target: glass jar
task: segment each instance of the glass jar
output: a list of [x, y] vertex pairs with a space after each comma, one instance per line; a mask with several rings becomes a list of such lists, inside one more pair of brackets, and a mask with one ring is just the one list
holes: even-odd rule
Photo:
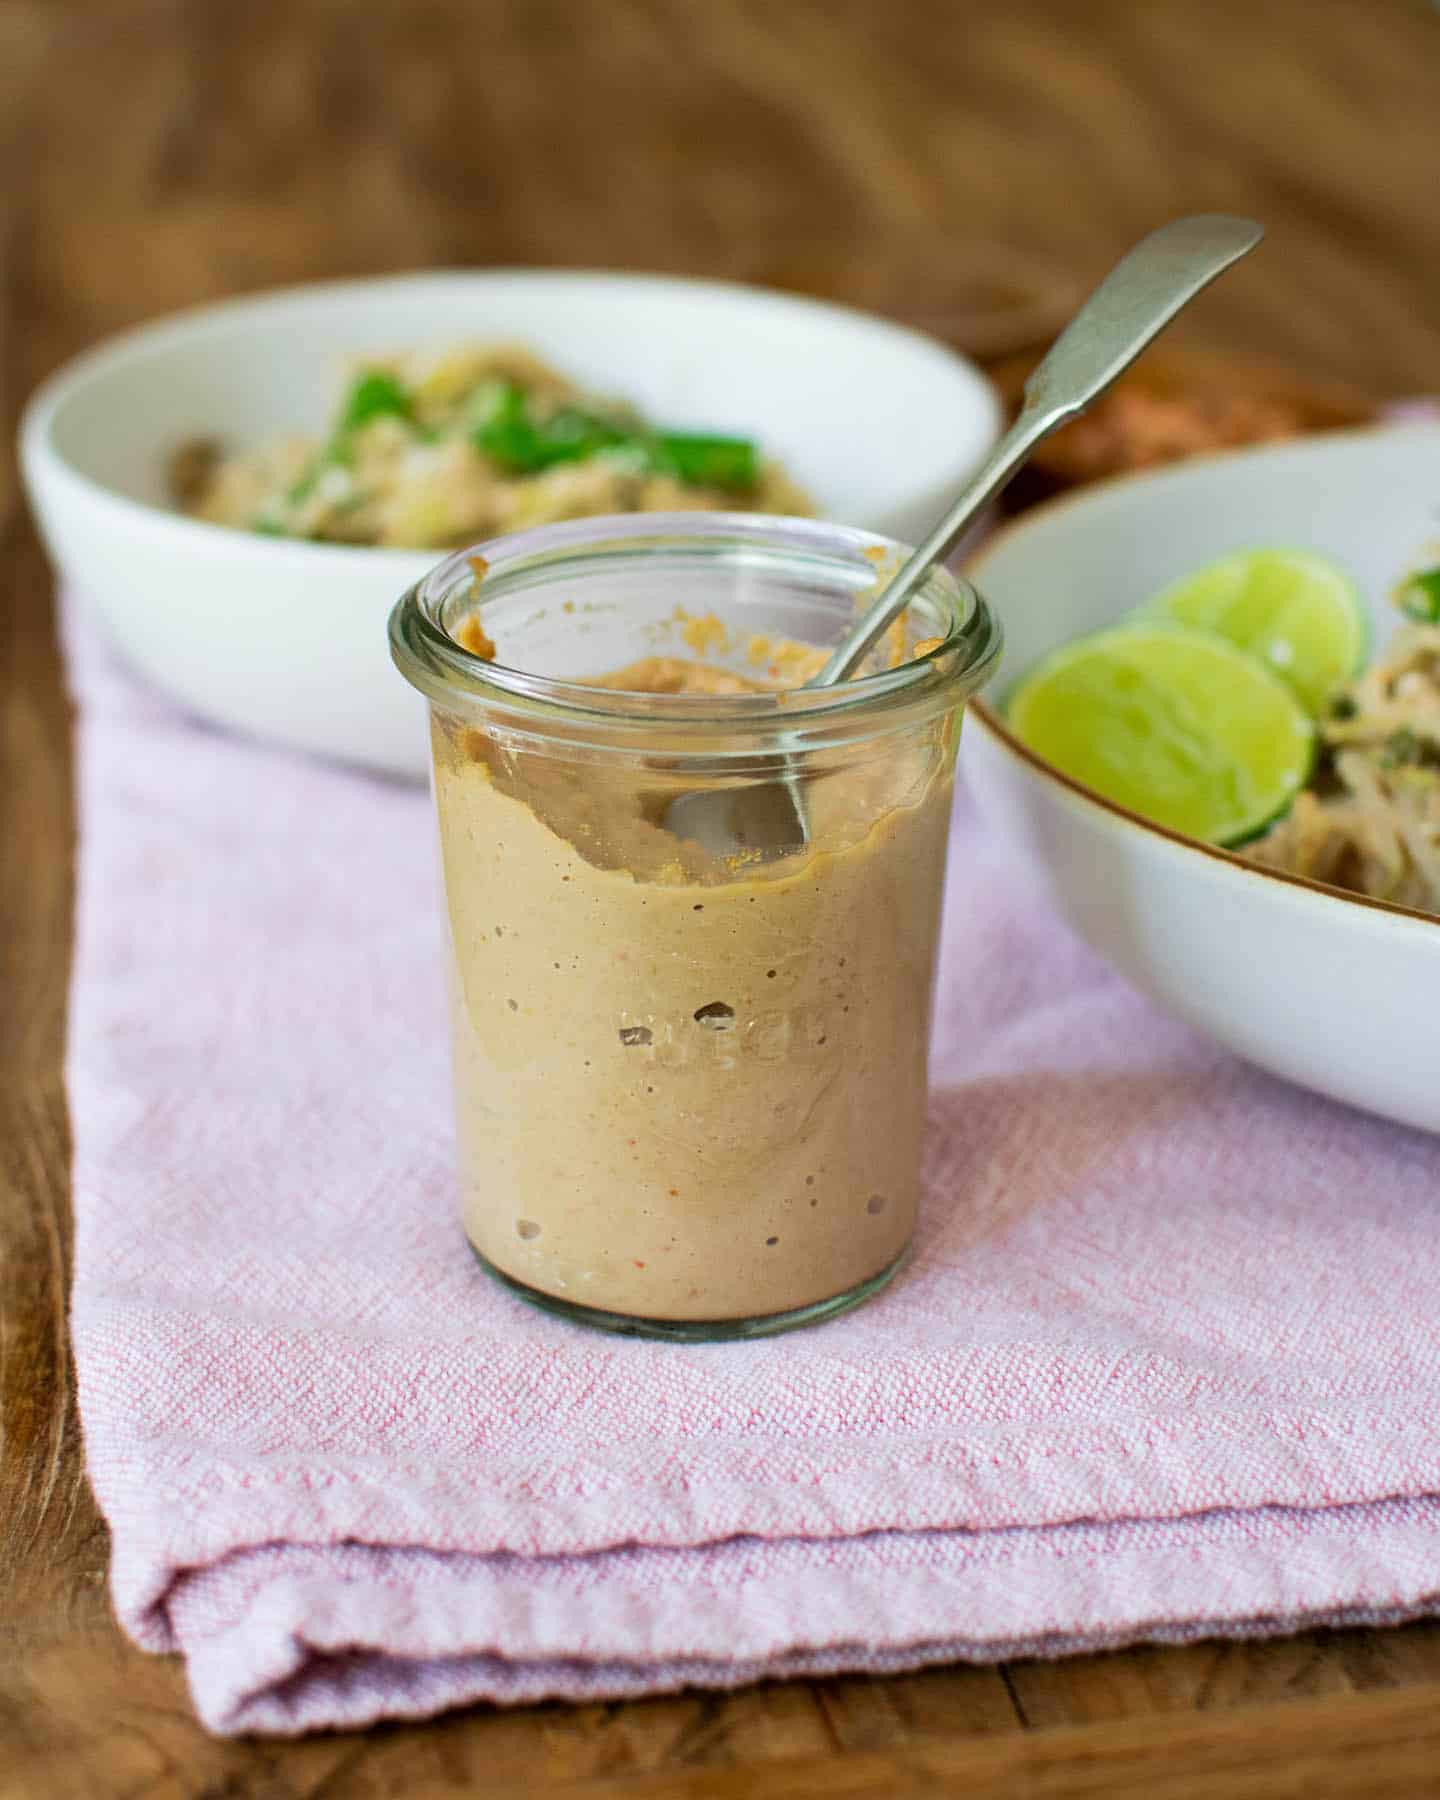
[[[756, 682], [803, 674], [802, 646], [832, 647], [903, 557], [903, 549], [856, 530], [796, 519], [688, 514], [581, 520], [495, 541], [449, 558], [402, 598], [391, 617], [392, 655], [429, 702], [449, 933], [459, 1154], [465, 1230], [483, 1266], [517, 1294], [577, 1322], [677, 1340], [750, 1337], [830, 1317], [876, 1292], [896, 1271], [911, 1239], [918, 1200], [932, 988], [961, 706], [995, 668], [1000, 634], [984, 603], [959, 579], [937, 571], [857, 679], [827, 690], [749, 691]], [[667, 828], [667, 806], [678, 795], [774, 779], [781, 766], [803, 799], [808, 841], [774, 860], [704, 849]], [[724, 672], [714, 693], [660, 691], [697, 660]], [[588, 681], [642, 663], [619, 688]]]

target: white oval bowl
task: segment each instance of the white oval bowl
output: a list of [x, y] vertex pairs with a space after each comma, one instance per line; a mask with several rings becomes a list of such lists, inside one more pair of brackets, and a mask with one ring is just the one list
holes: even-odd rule
[[[963, 752], [968, 779], [989, 827], [1018, 845], [1076, 931], [1167, 1008], [1248, 1059], [1302, 1085], [1408, 1124], [1440, 1130], [1440, 919], [1266, 870], [1159, 828], [1080, 787], [1028, 752], [1003, 726], [997, 698], [973, 705]], [[1308, 547], [1334, 557], [1354, 572], [1372, 607], [1377, 647], [1397, 622], [1387, 592], [1418, 555], [1440, 555], [1440, 428], [1412, 427], [1342, 434], [1218, 457], [1097, 487], [1037, 509], [994, 536], [969, 569], [1002, 618], [1007, 638], [1007, 683], [1064, 641], [1115, 622], [1173, 578], [1230, 549], [1263, 545]]]
[[385, 626], [390, 605], [440, 554], [286, 542], [189, 520], [168, 504], [165, 461], [178, 442], [202, 434], [248, 444], [282, 432], [323, 430], [350, 354], [498, 339], [522, 341], [588, 387], [632, 400], [657, 420], [753, 436], [810, 490], [822, 515], [910, 542], [923, 533], [999, 433], [995, 391], [971, 364], [933, 339], [849, 309], [743, 286], [648, 276], [522, 270], [423, 274], [298, 288], [198, 309], [124, 335], [70, 363], [36, 393], [20, 432], [25, 481], [58, 570], [97, 609], [127, 657], [165, 690], [198, 712], [256, 736], [396, 773], [423, 776], [428, 763], [421, 704], [389, 665]]

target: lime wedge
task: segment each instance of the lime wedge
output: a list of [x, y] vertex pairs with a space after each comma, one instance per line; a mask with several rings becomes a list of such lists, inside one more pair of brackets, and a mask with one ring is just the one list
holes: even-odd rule
[[1142, 610], [1142, 615], [1215, 632], [1265, 662], [1293, 688], [1314, 717], [1320, 715], [1336, 689], [1359, 672], [1368, 656], [1369, 616], [1355, 583], [1344, 571], [1318, 555], [1296, 550], [1258, 549], [1229, 554], [1174, 582]]
[[1128, 624], [1066, 645], [1023, 679], [1008, 703], [1007, 716], [1018, 737], [1040, 757], [1099, 794], [1157, 823], [1201, 840], [1232, 846], [1256, 834], [1287, 808], [1310, 774], [1315, 752], [1315, 725], [1289, 688], [1262, 663], [1216, 635], [1157, 622]]

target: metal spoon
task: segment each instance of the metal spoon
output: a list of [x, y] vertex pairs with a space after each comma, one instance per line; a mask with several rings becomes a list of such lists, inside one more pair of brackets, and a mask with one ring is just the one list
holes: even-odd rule
[[[1115, 266], [1070, 322], [1026, 383], [1021, 413], [947, 513], [839, 645], [807, 687], [826, 687], [850, 676], [936, 566], [946, 558], [982, 510], [1003, 490], [1041, 441], [1098, 397], [1188, 302], [1261, 241], [1264, 232], [1254, 221], [1223, 215], [1196, 215], [1177, 220], [1148, 235]], [[803, 849], [808, 839], [803, 796], [791, 762], [782, 758], [776, 777], [729, 789], [698, 790], [672, 800], [665, 814], [666, 829], [720, 856], [745, 852], [767, 860]]]

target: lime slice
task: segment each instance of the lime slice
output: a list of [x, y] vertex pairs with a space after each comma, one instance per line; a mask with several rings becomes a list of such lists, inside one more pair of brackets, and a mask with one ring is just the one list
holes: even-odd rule
[[1318, 555], [1297, 550], [1257, 549], [1230, 554], [1174, 582], [1142, 610], [1142, 616], [1168, 619], [1178, 624], [1213, 631], [1265, 662], [1293, 688], [1314, 717], [1320, 715], [1336, 689], [1361, 671], [1368, 653], [1369, 614], [1354, 582], [1344, 571]]
[[1011, 726], [1025, 744], [1059, 770], [1120, 805], [1188, 836], [1231, 846], [1254, 835], [1285, 811], [1310, 774], [1315, 750], [1315, 725], [1285, 683], [1262, 663], [1216, 635], [1157, 622], [1126, 625], [1068, 644], [1023, 679], [1006, 708]]

